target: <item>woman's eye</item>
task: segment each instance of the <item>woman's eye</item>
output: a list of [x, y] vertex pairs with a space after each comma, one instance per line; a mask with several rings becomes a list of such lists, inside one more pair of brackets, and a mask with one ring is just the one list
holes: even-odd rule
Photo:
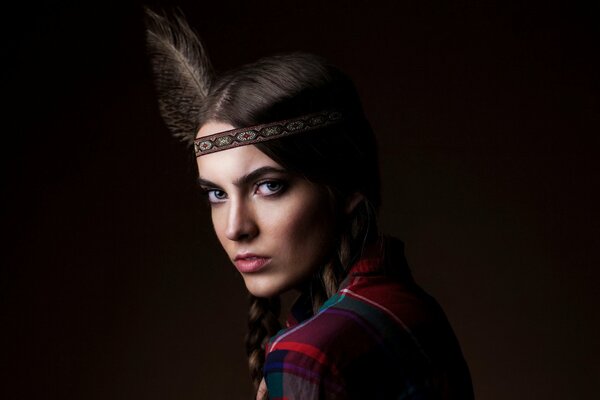
[[226, 193], [224, 191], [216, 189], [212, 189], [206, 191], [207, 196], [210, 203], [219, 203], [224, 201], [227, 197]]
[[284, 189], [284, 185], [282, 182], [274, 181], [267, 181], [262, 183], [261, 182], [258, 186], [258, 190], [257, 191], [264, 195], [270, 195], [275, 194], [280, 192]]

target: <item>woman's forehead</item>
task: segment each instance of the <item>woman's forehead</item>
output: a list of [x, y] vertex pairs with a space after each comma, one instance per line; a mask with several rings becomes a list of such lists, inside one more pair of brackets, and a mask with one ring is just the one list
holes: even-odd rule
[[215, 183], [225, 184], [238, 181], [241, 178], [259, 169], [269, 167], [275, 169], [285, 171], [283, 167], [253, 145], [246, 145], [197, 157], [197, 163], [199, 175], [201, 179], [208, 180]]
[[[199, 177], [203, 180], [208, 180], [215, 183], [226, 184], [229, 182], [237, 182], [241, 178], [259, 169], [269, 167], [280, 170], [285, 170], [282, 166], [262, 152], [255, 145], [245, 145], [197, 157], [197, 162]], [[231, 124], [219, 121], [210, 121], [202, 125], [198, 133], [197, 138], [202, 137], [229, 130], [236, 129]]]

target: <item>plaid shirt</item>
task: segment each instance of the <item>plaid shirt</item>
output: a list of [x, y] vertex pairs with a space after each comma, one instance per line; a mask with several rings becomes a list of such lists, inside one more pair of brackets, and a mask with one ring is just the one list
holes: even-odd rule
[[359, 399], [474, 399], [469, 372], [458, 343], [442, 310], [436, 302], [413, 282], [403, 254], [403, 244], [398, 240], [387, 238], [384, 245], [374, 246], [353, 266], [338, 292], [321, 307], [316, 315], [312, 315], [310, 300], [302, 295], [294, 305], [286, 328], [277, 333], [268, 343], [264, 372], [270, 400]]

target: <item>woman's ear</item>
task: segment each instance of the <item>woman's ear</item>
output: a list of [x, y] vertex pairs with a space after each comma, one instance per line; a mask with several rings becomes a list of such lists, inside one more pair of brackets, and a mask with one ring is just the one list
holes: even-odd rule
[[356, 192], [347, 197], [344, 210], [346, 214], [348, 214], [352, 213], [355, 208], [359, 203], [365, 199], [364, 195], [360, 192]]

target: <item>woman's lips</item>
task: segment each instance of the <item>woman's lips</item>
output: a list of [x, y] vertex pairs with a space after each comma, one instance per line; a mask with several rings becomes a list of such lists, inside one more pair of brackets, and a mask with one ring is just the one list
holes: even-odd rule
[[267, 257], [252, 255], [243, 255], [235, 257], [234, 263], [237, 269], [242, 273], [247, 273], [256, 272], [263, 268], [271, 259]]

